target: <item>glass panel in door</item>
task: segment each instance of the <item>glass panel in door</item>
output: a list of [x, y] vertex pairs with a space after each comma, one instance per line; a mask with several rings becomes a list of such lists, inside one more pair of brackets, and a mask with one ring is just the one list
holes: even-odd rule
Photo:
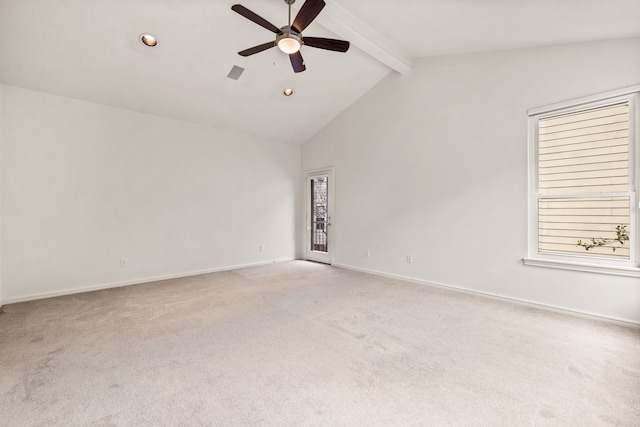
[[307, 232], [306, 245], [306, 259], [308, 260], [330, 264], [332, 263], [333, 233], [332, 221], [333, 211], [333, 170], [328, 170], [307, 174], [307, 188], [306, 195], [307, 199], [306, 220], [306, 228]]
[[328, 251], [328, 176], [320, 176], [311, 179], [311, 212], [312, 216], [311, 221], [311, 251], [327, 253]]

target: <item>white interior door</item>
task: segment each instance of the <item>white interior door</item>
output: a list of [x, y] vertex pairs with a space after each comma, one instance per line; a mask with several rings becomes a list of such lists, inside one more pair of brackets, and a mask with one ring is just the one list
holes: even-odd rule
[[306, 183], [306, 259], [308, 260], [330, 264], [332, 263], [333, 235], [333, 193], [334, 189], [333, 172], [331, 169], [306, 174]]

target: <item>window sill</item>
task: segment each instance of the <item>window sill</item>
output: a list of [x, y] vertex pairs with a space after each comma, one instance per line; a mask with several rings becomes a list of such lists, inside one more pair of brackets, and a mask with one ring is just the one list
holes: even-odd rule
[[605, 274], [640, 278], [640, 268], [636, 267], [632, 267], [616, 266], [597, 264], [573, 262], [532, 258], [523, 258], [523, 263], [526, 265], [541, 267], [562, 269], [569, 270]]

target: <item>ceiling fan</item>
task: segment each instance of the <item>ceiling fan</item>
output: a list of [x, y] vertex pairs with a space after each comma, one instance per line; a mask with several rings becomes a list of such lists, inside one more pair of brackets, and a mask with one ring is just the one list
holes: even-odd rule
[[325, 2], [321, 0], [306, 0], [291, 24], [291, 6], [296, 0], [283, 0], [289, 6], [289, 24], [279, 28], [240, 4], [233, 5], [231, 9], [246, 18], [276, 34], [275, 40], [240, 51], [238, 54], [246, 57], [264, 51], [277, 45], [283, 52], [289, 55], [294, 72], [298, 73], [306, 70], [305, 63], [299, 50], [302, 45], [339, 52], [346, 52], [351, 44], [347, 41], [334, 39], [311, 37], [303, 37], [302, 32], [316, 17], [325, 6]]

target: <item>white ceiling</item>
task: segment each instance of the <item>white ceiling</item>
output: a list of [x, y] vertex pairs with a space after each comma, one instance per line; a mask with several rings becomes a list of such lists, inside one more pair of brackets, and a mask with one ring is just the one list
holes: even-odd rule
[[[274, 48], [247, 58], [237, 56], [237, 51], [272, 40], [273, 34], [232, 11], [230, 6], [238, 2], [280, 27], [287, 22], [287, 6], [281, 0], [0, 0], [0, 82], [97, 103], [250, 134], [271, 140], [302, 143], [366, 92], [390, 72], [409, 72], [412, 58], [454, 53], [501, 49], [623, 37], [640, 36], [640, 0], [325, 0], [328, 6], [305, 31], [303, 35], [346, 39], [352, 41], [352, 48], [345, 54], [303, 47], [307, 71], [297, 74], [293, 73], [288, 57]], [[160, 38], [157, 48], [146, 48], [137, 39], [142, 32], [151, 32]], [[225, 77], [234, 64], [247, 69], [237, 82]], [[295, 89], [293, 97], [283, 97], [282, 91], [286, 86]], [[304, 0], [299, 0], [294, 6], [299, 8]]]

